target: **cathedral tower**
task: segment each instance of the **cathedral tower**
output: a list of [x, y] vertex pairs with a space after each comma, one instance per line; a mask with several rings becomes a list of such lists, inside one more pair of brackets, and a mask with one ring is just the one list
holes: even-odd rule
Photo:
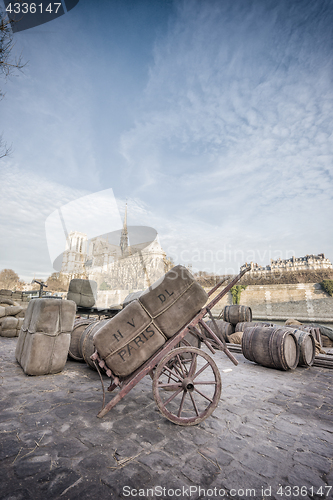
[[124, 257], [128, 255], [128, 240], [127, 221], [127, 204], [126, 202], [124, 221], [123, 228], [121, 234], [120, 242], [121, 256]]

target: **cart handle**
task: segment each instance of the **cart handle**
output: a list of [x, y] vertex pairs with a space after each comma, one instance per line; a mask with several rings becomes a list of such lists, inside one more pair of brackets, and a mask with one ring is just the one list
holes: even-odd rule
[[227, 277], [225, 278], [220, 281], [208, 292], [207, 291], [208, 296], [212, 295], [223, 283], [229, 279], [231, 278], [229, 277]]
[[[212, 309], [227, 292], [238, 282], [243, 275], [251, 269], [251, 265], [242, 270], [222, 291], [220, 291], [217, 295], [203, 310], [208, 308]], [[213, 289], [208, 292], [208, 296], [209, 296], [226, 280], [222, 280], [221, 282], [216, 285]]]

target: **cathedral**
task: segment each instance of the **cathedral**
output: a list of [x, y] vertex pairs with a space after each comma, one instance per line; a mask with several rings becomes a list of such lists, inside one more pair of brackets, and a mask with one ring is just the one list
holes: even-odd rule
[[99, 290], [136, 290], [145, 289], [162, 276], [172, 267], [158, 241], [157, 233], [153, 228], [137, 226], [127, 226], [127, 205], [126, 205], [124, 221], [122, 230], [116, 231], [92, 238], [88, 240], [87, 235], [77, 231], [70, 232], [67, 239], [66, 248], [63, 254], [61, 273], [67, 275], [70, 279], [82, 277], [97, 281]]

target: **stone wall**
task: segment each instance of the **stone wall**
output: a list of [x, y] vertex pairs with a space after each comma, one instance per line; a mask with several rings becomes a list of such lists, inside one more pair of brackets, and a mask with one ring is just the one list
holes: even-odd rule
[[[323, 291], [318, 283], [298, 283], [296, 284], [260, 285], [249, 285], [241, 294], [240, 304], [251, 307], [254, 319], [259, 320], [278, 320], [283, 321], [288, 318], [292, 318], [307, 322], [312, 322], [333, 323], [333, 298]], [[217, 314], [227, 305], [232, 304], [232, 299], [230, 291], [217, 305], [214, 309], [214, 313]]]
[[[260, 285], [249, 285], [241, 294], [240, 304], [251, 307], [254, 319], [259, 320], [274, 320], [283, 322], [288, 318], [293, 318], [303, 322], [310, 322], [333, 323], [333, 298], [321, 289], [320, 285], [315, 283], [298, 283], [296, 284]], [[136, 290], [109, 290], [105, 291], [98, 291], [96, 307], [105, 308], [122, 304], [126, 296], [131, 292]], [[221, 300], [213, 310], [214, 315], [218, 315], [225, 305], [232, 305], [232, 297], [230, 291]], [[215, 292], [210, 299], [217, 295]], [[208, 287], [205, 291], [209, 291]]]

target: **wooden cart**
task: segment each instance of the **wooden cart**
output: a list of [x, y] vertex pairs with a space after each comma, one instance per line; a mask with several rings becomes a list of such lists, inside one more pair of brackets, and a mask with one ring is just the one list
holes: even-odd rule
[[[219, 338], [217, 325], [210, 311], [250, 268], [246, 268], [221, 291], [185, 326], [171, 338], [152, 356], [130, 376], [122, 378], [114, 375], [96, 351], [91, 357], [100, 375], [103, 391], [103, 406], [97, 417], [102, 418], [145, 376], [149, 374], [152, 378], [154, 399], [161, 413], [169, 420], [179, 425], [196, 425], [212, 414], [219, 402], [222, 386], [220, 372], [212, 357], [204, 351], [191, 345], [184, 337], [190, 333], [206, 345], [211, 353], [215, 355], [215, 350], [222, 350], [236, 366], [238, 363], [234, 356], [230, 353], [224, 341]], [[103, 380], [99, 368], [100, 366], [112, 380], [108, 389], [109, 393], [119, 387], [119, 391], [109, 403], [105, 405], [105, 393]], [[202, 320], [206, 315], [212, 320], [215, 332]], [[225, 281], [221, 281], [209, 291], [208, 296], [212, 295]]]

